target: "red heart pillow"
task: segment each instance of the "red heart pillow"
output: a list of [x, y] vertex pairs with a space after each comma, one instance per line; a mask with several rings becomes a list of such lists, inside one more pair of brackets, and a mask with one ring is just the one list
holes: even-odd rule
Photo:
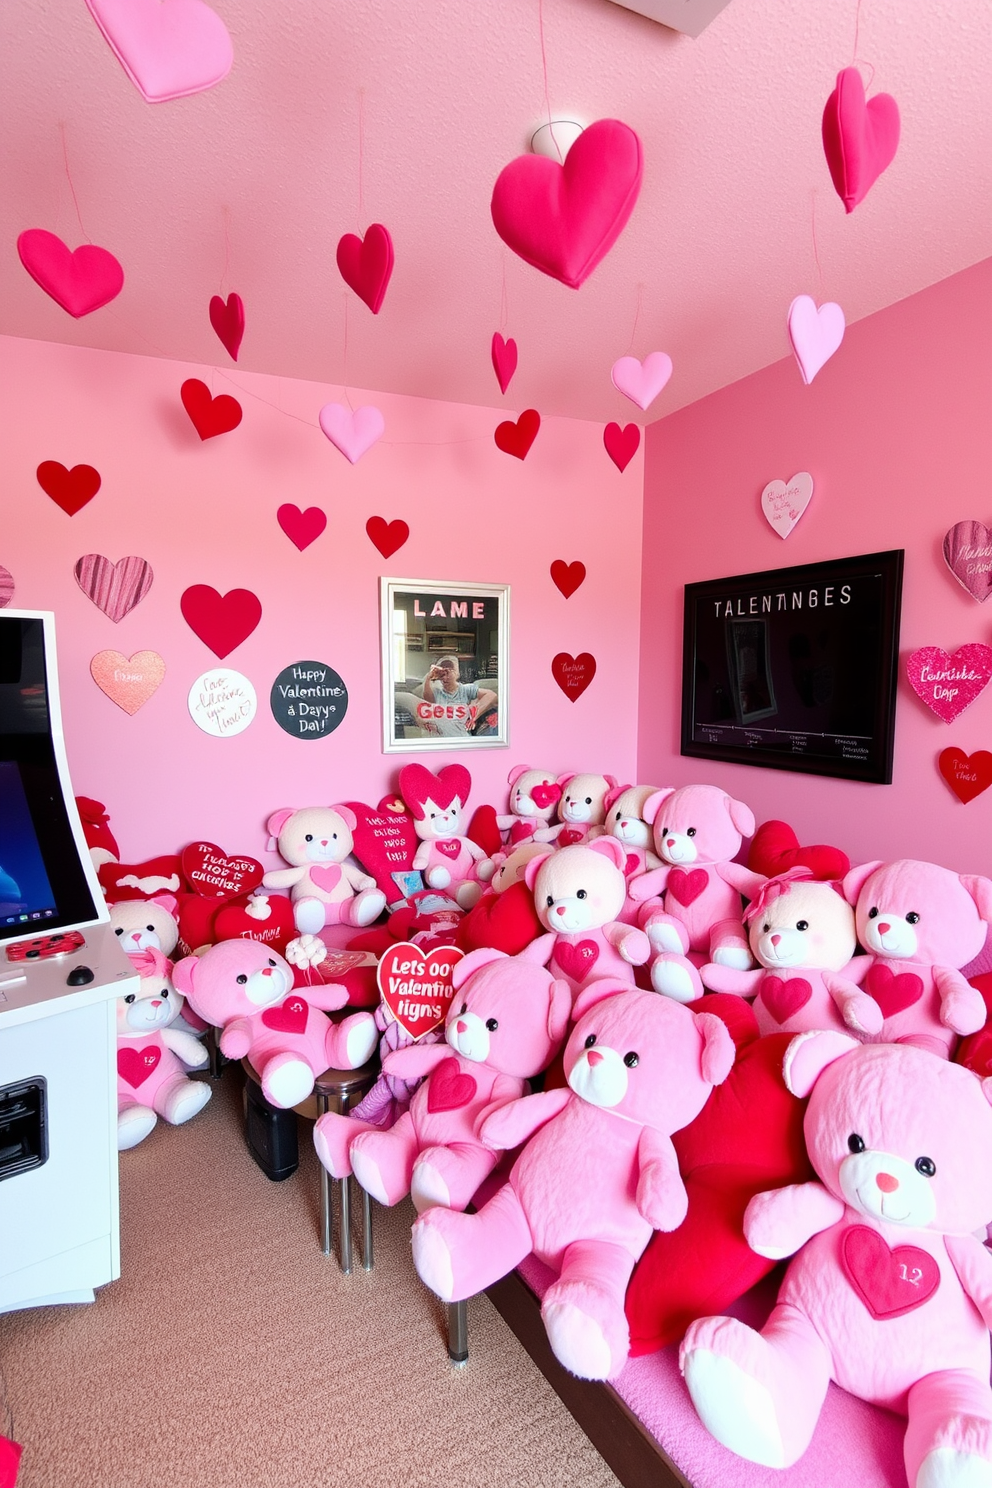
[[838, 848], [824, 845], [801, 847], [793, 829], [785, 822], [773, 820], [761, 824], [753, 837], [748, 854], [747, 865], [751, 870], [769, 877], [774, 877], [795, 866], [803, 866], [809, 868], [817, 880], [830, 881], [843, 878], [851, 866], [849, 856]]

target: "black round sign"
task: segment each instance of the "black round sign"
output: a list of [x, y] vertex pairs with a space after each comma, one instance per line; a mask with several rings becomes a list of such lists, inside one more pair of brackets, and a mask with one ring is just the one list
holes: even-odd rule
[[270, 695], [271, 710], [280, 727], [294, 737], [302, 739], [320, 739], [332, 733], [344, 719], [348, 704], [347, 688], [338, 673], [325, 663], [304, 660], [288, 666], [281, 671], [273, 684]]

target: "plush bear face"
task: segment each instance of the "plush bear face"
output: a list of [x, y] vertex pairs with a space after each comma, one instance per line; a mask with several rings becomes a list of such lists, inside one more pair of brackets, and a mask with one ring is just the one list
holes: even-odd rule
[[164, 895], [148, 901], [132, 900], [110, 906], [110, 923], [125, 953], [155, 949], [169, 957], [178, 942], [178, 925], [174, 912], [178, 904], [174, 897]]
[[756, 826], [750, 808], [730, 797], [719, 788], [705, 785], [692, 785], [673, 790], [659, 792], [644, 803], [645, 818], [653, 824], [654, 850], [665, 864], [675, 865], [719, 863], [732, 860], [740, 848], [742, 837], [752, 835]]
[[176, 965], [173, 975], [175, 984], [187, 998], [195, 1012], [208, 1023], [220, 1028], [236, 1016], [252, 1016], [278, 1001], [293, 989], [294, 974], [290, 966], [274, 949], [259, 942], [238, 939], [216, 943], [200, 956], [187, 957]]
[[752, 953], [760, 965], [769, 969], [798, 967], [822, 970], [839, 970], [854, 956], [856, 949], [855, 916], [839, 886], [811, 879], [769, 879], [745, 913]]
[[987, 930], [986, 918], [992, 907], [992, 886], [987, 879], [963, 878], [937, 865], [910, 860], [901, 860], [874, 868], [858, 887], [858, 868], [845, 878], [845, 890], [856, 907], [857, 933], [863, 948], [877, 956], [960, 968], [975, 958], [984, 946]]
[[647, 849], [651, 844], [651, 827], [642, 815], [644, 804], [649, 798], [657, 793], [656, 788], [651, 786], [635, 786], [623, 790], [606, 812], [605, 823], [606, 832], [632, 848]]
[[422, 804], [423, 814], [420, 818], [414, 817], [414, 827], [418, 837], [422, 840], [445, 840], [463, 835], [462, 803], [456, 795], [447, 805], [441, 805], [428, 797]]
[[491, 951], [476, 952], [472, 962], [488, 958], [458, 986], [447, 1015], [445, 1037], [452, 1050], [470, 1060], [487, 1064], [507, 1074], [527, 1078], [546, 1068], [562, 1043], [568, 1024], [572, 1000], [569, 984], [553, 978], [545, 968], [521, 958], [510, 958]]
[[959, 1234], [971, 1233], [992, 1221], [992, 1111], [980, 1080], [968, 1070], [907, 1045], [863, 1045], [830, 1062], [815, 1082], [804, 1122], [807, 1147], [813, 1166], [828, 1190], [862, 1214], [891, 1223]]
[[558, 817], [561, 822], [590, 826], [603, 824], [606, 813], [606, 796], [618, 783], [611, 777], [594, 774], [576, 774], [562, 777], [558, 781], [563, 791], [558, 806]]
[[602, 926], [616, 919], [625, 901], [626, 886], [622, 870], [625, 853], [613, 837], [602, 837], [590, 843], [568, 846], [543, 857], [532, 858], [526, 865], [525, 878], [533, 890], [535, 906], [540, 921], [550, 931], [569, 934]]
[[549, 822], [554, 814], [562, 793], [554, 775], [546, 771], [517, 767], [509, 776], [510, 787], [509, 808], [513, 814], [534, 822]]
[[167, 975], [155, 974], [141, 977], [137, 993], [131, 993], [117, 999], [117, 1037], [134, 1038], [165, 1028], [175, 1021], [184, 1007], [184, 1000]]
[[356, 820], [346, 808], [314, 807], [291, 812], [278, 829], [278, 849], [285, 861], [294, 867], [312, 864], [341, 863], [353, 850], [352, 830]]
[[503, 893], [514, 884], [523, 881], [527, 863], [534, 857], [547, 857], [547, 848], [539, 843], [528, 842], [521, 844], [505, 855], [499, 854], [493, 859], [498, 865], [490, 881], [490, 887], [497, 893]]

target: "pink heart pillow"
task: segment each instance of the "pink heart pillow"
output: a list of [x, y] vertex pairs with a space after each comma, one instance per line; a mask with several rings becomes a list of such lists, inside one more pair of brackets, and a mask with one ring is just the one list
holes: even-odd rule
[[861, 75], [855, 67], [848, 67], [838, 74], [836, 85], [825, 106], [822, 122], [823, 146], [834, 186], [849, 213], [862, 201], [877, 178], [893, 160], [898, 146], [900, 131], [900, 117], [896, 101], [888, 94], [878, 94], [867, 102]]

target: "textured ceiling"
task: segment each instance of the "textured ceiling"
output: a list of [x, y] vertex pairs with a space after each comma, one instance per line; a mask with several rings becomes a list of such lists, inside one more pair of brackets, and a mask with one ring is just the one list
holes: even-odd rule
[[[235, 61], [230, 77], [209, 91], [179, 101], [146, 105], [103, 39], [82, 0], [2, 0], [0, 37], [0, 333], [211, 363], [238, 375], [208, 326], [209, 296], [236, 290], [245, 300], [247, 327], [238, 367], [350, 386], [482, 404], [501, 402], [488, 354], [494, 330], [517, 339], [521, 360], [505, 404], [591, 419], [653, 419], [788, 354], [785, 311], [796, 293], [839, 301], [851, 322], [992, 254], [992, 109], [988, 108], [992, 10], [986, 0], [734, 0], [695, 41], [603, 0], [212, 0], [234, 39]], [[522, 264], [497, 238], [488, 212], [493, 180], [549, 113], [556, 117], [621, 118], [642, 136], [646, 171], [639, 203], [619, 242], [578, 292]], [[872, 92], [890, 91], [900, 104], [904, 128], [897, 159], [849, 218], [832, 188], [820, 145], [820, 114], [837, 72], [857, 59]], [[125, 266], [125, 289], [113, 303], [76, 322], [47, 298], [19, 265], [16, 235], [31, 226], [108, 247]], [[394, 237], [397, 267], [377, 318], [342, 284], [333, 258], [339, 236], [382, 221]], [[646, 416], [612, 389], [609, 368], [619, 355], [671, 354], [674, 377]]]

